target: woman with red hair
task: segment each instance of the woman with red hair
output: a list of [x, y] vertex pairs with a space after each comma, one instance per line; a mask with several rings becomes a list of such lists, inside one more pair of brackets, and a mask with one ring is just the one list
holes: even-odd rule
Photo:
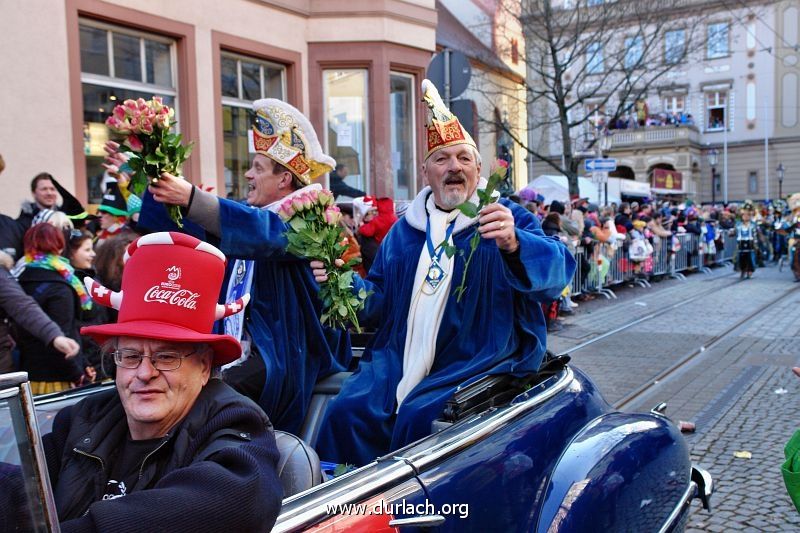
[[[61, 329], [67, 336], [79, 342], [78, 318], [82, 309], [90, 309], [92, 304], [85, 288], [66, 259], [60, 255], [65, 248], [65, 239], [62, 231], [47, 223], [40, 223], [29, 228], [23, 238], [25, 269], [19, 277], [20, 284], [27, 294], [33, 297], [45, 312]], [[83, 359], [81, 355], [74, 357], [66, 357], [60, 352], [42, 343], [39, 339], [20, 329], [18, 336], [21, 370], [28, 372], [33, 394], [56, 392], [70, 388], [80, 381], [84, 373]]]

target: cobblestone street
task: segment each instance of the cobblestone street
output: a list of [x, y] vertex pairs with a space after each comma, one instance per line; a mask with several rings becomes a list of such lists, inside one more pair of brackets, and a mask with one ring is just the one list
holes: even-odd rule
[[[786, 493], [780, 471], [784, 446], [800, 423], [796, 410], [800, 385], [790, 368], [800, 364], [800, 320], [796, 314], [800, 303], [800, 287], [774, 268], [760, 269], [752, 280], [743, 282], [728, 268], [718, 268], [710, 275], [693, 274], [686, 281], [666, 280], [649, 289], [626, 287], [618, 292], [619, 300], [597, 300], [581, 304], [578, 314], [565, 320], [566, 329], [549, 337], [550, 350], [571, 353], [575, 365], [587, 371], [611, 404], [625, 403], [624, 410], [645, 411], [665, 400], [668, 404], [667, 414], [673, 419], [696, 422], [696, 433], [686, 435], [694, 462], [711, 472], [715, 485], [711, 514], [695, 503], [687, 531], [800, 531], [800, 518]], [[751, 452], [751, 459], [735, 458], [734, 452]], [[640, 317], [652, 317], [628, 327], [624, 327]], [[598, 337], [618, 328], [625, 328], [604, 338]]]

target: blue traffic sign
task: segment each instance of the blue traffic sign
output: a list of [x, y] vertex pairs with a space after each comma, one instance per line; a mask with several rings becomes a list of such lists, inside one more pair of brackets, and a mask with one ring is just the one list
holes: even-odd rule
[[585, 169], [587, 172], [600, 171], [607, 171], [605, 172], [614, 171], [617, 169], [617, 159], [586, 159], [585, 162]]

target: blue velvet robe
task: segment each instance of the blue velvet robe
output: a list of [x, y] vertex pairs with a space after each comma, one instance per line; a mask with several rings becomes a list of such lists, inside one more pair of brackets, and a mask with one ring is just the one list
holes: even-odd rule
[[[255, 259], [255, 269], [245, 327], [264, 362], [266, 371], [265, 386], [258, 402], [277, 429], [296, 434], [302, 426], [315, 384], [321, 378], [346, 369], [352, 354], [348, 333], [321, 326], [320, 322], [321, 304], [317, 296], [319, 288], [310, 269], [308, 261], [286, 253], [285, 224], [275, 213], [219, 198], [221, 237], [218, 241], [195, 224], [184, 219], [184, 231], [217, 245], [229, 259], [220, 300], [224, 300], [233, 259]], [[155, 231], [178, 231], [176, 226], [168, 219], [163, 205], [156, 203], [148, 193], [145, 197], [139, 225]]]
[[[434, 363], [429, 374], [405, 398], [398, 412], [395, 393], [402, 376], [408, 314], [417, 264], [425, 243], [425, 232], [411, 226], [405, 217], [396, 223], [384, 241], [363, 286], [372, 292], [360, 317], [362, 324], [378, 327], [376, 335], [366, 350], [357, 370], [345, 383], [340, 394], [329, 404], [316, 448], [322, 460], [360, 465], [429, 434], [432, 421], [440, 416], [445, 403], [459, 384], [487, 374], [516, 373], [521, 374], [538, 371], [545, 352], [546, 328], [540, 302], [555, 300], [570, 282], [575, 269], [575, 260], [558, 239], [545, 236], [536, 217], [517, 204], [501, 200], [514, 214], [521, 261], [528, 279], [519, 279], [512, 272], [494, 240], [481, 239], [467, 273], [467, 290], [459, 303], [453, 293], [461, 280], [465, 260], [455, 260], [449, 296], [437, 337]], [[472, 226], [454, 235], [454, 245], [468, 256], [469, 240], [478, 227]]]

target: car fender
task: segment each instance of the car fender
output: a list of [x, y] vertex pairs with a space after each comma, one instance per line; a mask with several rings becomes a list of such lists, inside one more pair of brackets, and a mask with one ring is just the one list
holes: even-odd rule
[[545, 486], [539, 505], [537, 532], [618, 531], [659, 531], [683, 497], [690, 483], [691, 467], [687, 445], [679, 431], [667, 418], [653, 414], [631, 414], [615, 412], [602, 415], [588, 423], [571, 441], [562, 453]]

